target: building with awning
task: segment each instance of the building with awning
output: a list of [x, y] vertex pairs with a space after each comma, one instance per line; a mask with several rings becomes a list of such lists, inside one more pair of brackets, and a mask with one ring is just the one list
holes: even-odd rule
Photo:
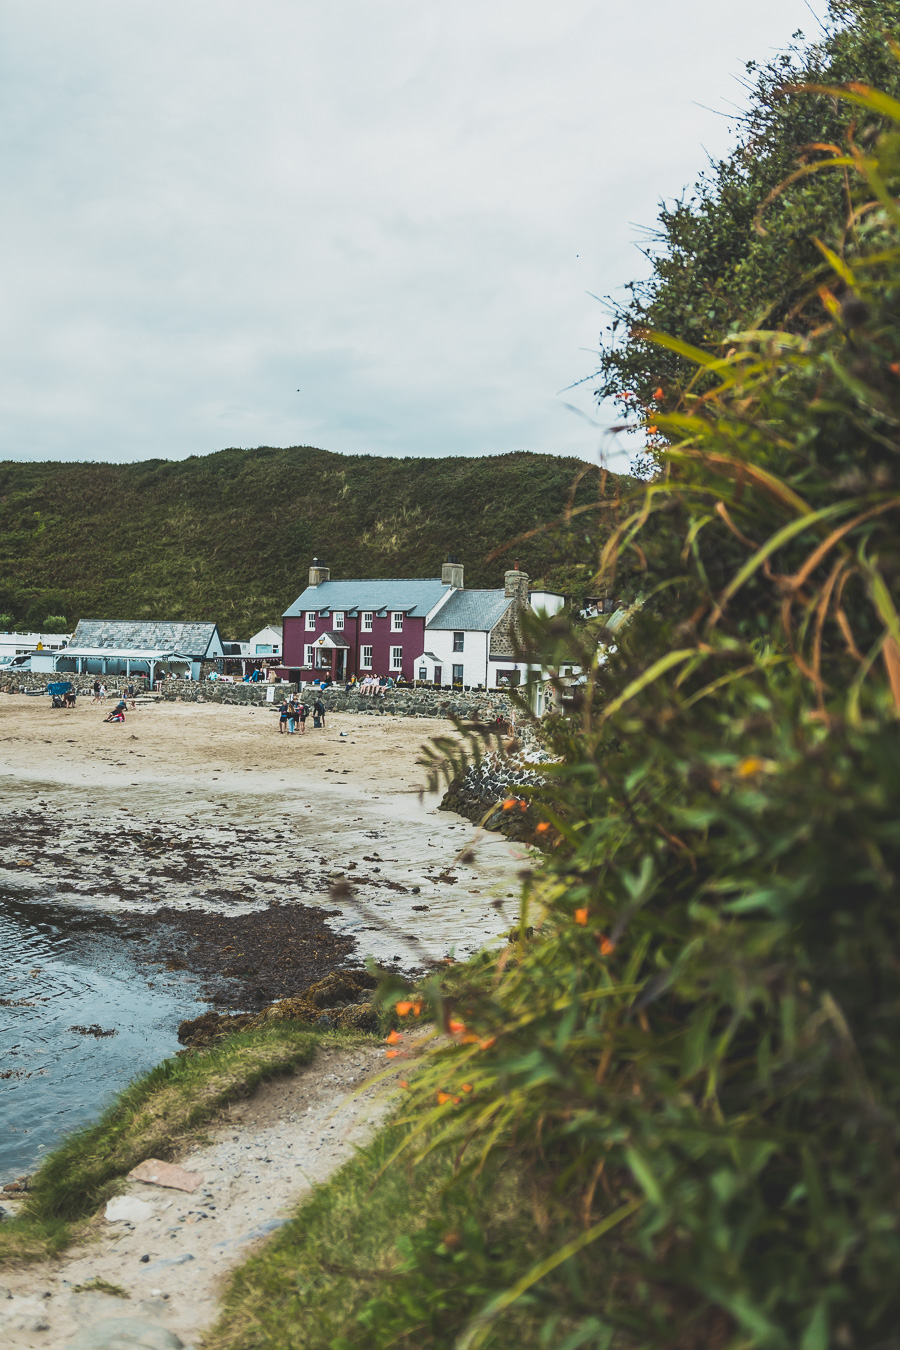
[[[216, 622], [211, 621], [109, 620], [79, 620], [67, 651], [81, 650], [86, 653], [82, 660], [132, 661], [145, 662], [151, 659], [156, 663], [170, 659], [187, 660], [192, 678], [199, 679], [203, 662], [220, 662], [225, 653]], [[125, 673], [120, 665], [115, 673]], [[107, 669], [111, 674], [114, 668], [108, 664]], [[99, 658], [94, 654], [98, 651], [102, 654]], [[146, 653], [154, 653], [152, 659]]]
[[31, 659], [31, 670], [60, 673], [97, 674], [123, 674], [127, 677], [146, 673], [152, 686], [158, 670], [182, 676], [191, 676], [193, 663], [190, 655], [165, 648], [95, 647], [72, 645], [56, 652], [35, 652]]

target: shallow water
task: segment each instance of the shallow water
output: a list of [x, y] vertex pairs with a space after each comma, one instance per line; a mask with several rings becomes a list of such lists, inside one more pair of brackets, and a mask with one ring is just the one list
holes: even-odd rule
[[[90, 1122], [129, 1081], [179, 1049], [175, 1030], [181, 1019], [198, 1015], [207, 1005], [200, 1001], [199, 979], [186, 973], [170, 974], [140, 962], [139, 949], [127, 939], [127, 924], [107, 914], [66, 906], [35, 903], [0, 892], [0, 1183], [34, 1169], [42, 1154], [73, 1129]], [[115, 1032], [101, 1037], [72, 1030], [77, 1026]]]

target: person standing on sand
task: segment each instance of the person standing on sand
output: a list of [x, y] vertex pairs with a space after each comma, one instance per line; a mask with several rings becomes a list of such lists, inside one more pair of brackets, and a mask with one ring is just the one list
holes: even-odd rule
[[92, 704], [99, 703], [100, 699], [100, 690], [101, 686], [99, 680], [94, 681], [92, 693]]
[[301, 701], [298, 705], [298, 712], [300, 732], [301, 734], [305, 734], [305, 728], [309, 710], [306, 704]]
[[288, 734], [295, 734], [297, 717], [298, 712], [297, 705], [292, 697], [288, 702], [287, 706]]
[[326, 709], [321, 697], [317, 697], [313, 705], [314, 721], [314, 726], [324, 728], [325, 724], [325, 717]]
[[287, 731], [287, 727], [289, 714], [290, 700], [285, 698], [280, 705], [279, 726], [279, 733], [284, 735]]
[[107, 695], [107, 690], [104, 682], [101, 682], [99, 686], [98, 699], [101, 703], [105, 702]]

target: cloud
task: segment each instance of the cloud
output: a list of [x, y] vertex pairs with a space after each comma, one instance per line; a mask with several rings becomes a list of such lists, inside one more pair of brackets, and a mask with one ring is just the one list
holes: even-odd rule
[[588, 384], [560, 396], [559, 391], [590, 372], [604, 315], [589, 293], [613, 293], [643, 269], [632, 222], [653, 223], [659, 198], [679, 193], [712, 154], [728, 150], [727, 122], [696, 106], [736, 99], [742, 60], [765, 57], [811, 16], [803, 0], [761, 0], [749, 8], [653, 0], [627, 6], [607, 0], [461, 0], [449, 7], [418, 1], [310, 0], [129, 0], [41, 0], [0, 12], [0, 150], [5, 188], [0, 240], [11, 278], [0, 317], [2, 457], [45, 459], [180, 457], [231, 445], [314, 444], [342, 452], [410, 455], [499, 453], [523, 448], [594, 457], [602, 435], [566, 404], [596, 418]]

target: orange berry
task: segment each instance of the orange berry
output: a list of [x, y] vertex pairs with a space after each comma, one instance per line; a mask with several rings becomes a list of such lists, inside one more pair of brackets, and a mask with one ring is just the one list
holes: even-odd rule
[[577, 925], [586, 926], [588, 922], [588, 908], [577, 908], [574, 913], [574, 920]]
[[496, 1035], [482, 1040], [479, 1043], [481, 1049], [486, 1050], [492, 1048], [496, 1041]]
[[599, 947], [601, 955], [604, 956], [610, 955], [615, 950], [616, 944], [608, 938], [602, 937], [599, 943]]
[[415, 1002], [412, 1006], [413, 1015], [417, 1017], [421, 1014], [424, 1005], [420, 1002]]
[[399, 1050], [395, 1049], [388, 1049], [385, 1053], [387, 1058], [395, 1058], [399, 1056], [403, 1053]]
[[894, 375], [900, 376], [900, 362], [894, 362], [890, 364], [889, 368]]
[[660, 385], [654, 392], [654, 399], [658, 400], [663, 398], [664, 394], [663, 388]]
[[385, 1039], [385, 1044], [395, 1044], [403, 1039], [402, 1034], [394, 1029], [388, 1035]]
[[414, 1006], [412, 1002], [406, 1001], [398, 1001], [395, 1005], [395, 1010], [399, 1016], [404, 1017], [408, 1015]]
[[546, 822], [540, 822], [536, 827], [536, 832], [541, 834], [546, 833], [550, 829], [550, 825]]
[[517, 799], [511, 797], [504, 801], [502, 809], [506, 811], [514, 809], [517, 804]]
[[404, 1089], [409, 1089], [409, 1082], [405, 1080], [399, 1080], [399, 1086]]
[[448, 1028], [451, 1033], [456, 1034], [464, 1034], [466, 1031], [465, 1023], [456, 1019], [451, 1018], [448, 1022]]
[[472, 1085], [468, 1083], [461, 1084], [461, 1091], [465, 1093], [472, 1093], [473, 1089]]
[[439, 1106], [451, 1101], [451, 1096], [449, 1093], [442, 1091], [437, 1091], [437, 1099]]

